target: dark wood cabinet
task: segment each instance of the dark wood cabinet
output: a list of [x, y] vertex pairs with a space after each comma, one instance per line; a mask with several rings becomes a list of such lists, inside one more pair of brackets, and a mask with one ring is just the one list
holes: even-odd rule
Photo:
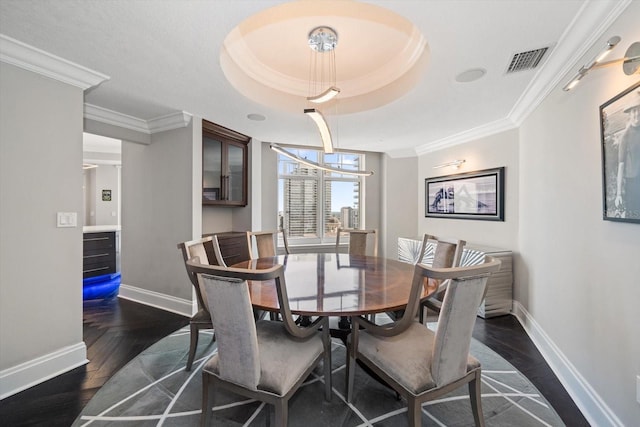
[[116, 239], [115, 232], [98, 232], [94, 233], [84, 233], [83, 238], [83, 278], [92, 277], [116, 273]]
[[248, 175], [247, 171], [248, 163], [248, 149], [249, 137], [210, 122], [203, 120], [202, 124], [203, 166], [203, 180], [202, 201], [203, 205], [235, 206], [247, 206]]

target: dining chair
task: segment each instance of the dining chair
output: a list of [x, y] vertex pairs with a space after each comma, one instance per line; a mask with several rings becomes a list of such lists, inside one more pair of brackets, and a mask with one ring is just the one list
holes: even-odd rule
[[[275, 407], [275, 426], [287, 426], [288, 402], [314, 369], [322, 362], [324, 372], [325, 400], [331, 401], [331, 345], [328, 319], [324, 317], [317, 318], [309, 327], [302, 328], [296, 325], [292, 318], [285, 281], [283, 264], [264, 270], [253, 270], [215, 266], [200, 264], [196, 258], [187, 261], [187, 268], [190, 274], [196, 275], [203, 294], [207, 296], [210, 312], [214, 314], [214, 326], [217, 334], [218, 350], [203, 366], [202, 408], [201, 425], [207, 425], [212, 411], [214, 392], [217, 387], [223, 388], [246, 397], [259, 400]], [[250, 296], [247, 281], [273, 281], [276, 288], [282, 321], [278, 322], [263, 320], [254, 323]], [[266, 420], [269, 425], [270, 414]]]
[[[284, 248], [284, 253], [289, 254], [288, 240], [284, 229], [278, 229], [280, 230], [268, 231], [246, 231], [248, 250], [252, 257], [252, 259], [264, 257], [271, 257], [277, 255], [277, 246], [278, 236], [281, 232]], [[253, 251], [253, 243], [254, 239], [256, 244], [257, 253]]]
[[[354, 395], [354, 382], [356, 361], [360, 361], [377, 375], [407, 401], [409, 426], [421, 426], [422, 403], [438, 398], [463, 385], [468, 384], [475, 426], [484, 426], [481, 401], [481, 363], [469, 353], [472, 332], [477, 310], [481, 302], [489, 275], [499, 269], [500, 261], [488, 256], [483, 264], [468, 267], [438, 268], [416, 264], [407, 308], [401, 318], [391, 324], [377, 325], [361, 317], [354, 317], [352, 332], [349, 338], [346, 376], [347, 382], [347, 402], [352, 402]], [[425, 278], [433, 280], [449, 280], [435, 332], [415, 319]]]
[[[433, 267], [438, 268], [447, 268], [460, 266], [463, 252], [466, 241], [457, 239], [445, 238], [438, 238], [432, 235], [424, 234], [421, 252], [423, 258], [418, 262], [429, 264]], [[439, 312], [448, 281], [443, 281], [436, 292], [426, 299], [421, 302], [418, 314], [420, 322], [424, 324], [425, 318], [425, 311], [428, 310]], [[428, 247], [431, 243], [433, 250]]]
[[[377, 256], [378, 246], [378, 233], [377, 229], [365, 229], [361, 230], [357, 229], [345, 228], [337, 227], [335, 249], [336, 253], [340, 253], [340, 246], [341, 236], [345, 234], [349, 236], [347, 253], [351, 255], [368, 255]], [[339, 321], [338, 328], [346, 330], [350, 328], [349, 317], [342, 316]], [[371, 320], [375, 320], [375, 315], [370, 315]]]
[[335, 249], [337, 254], [339, 252], [341, 237], [344, 233], [349, 236], [348, 243], [348, 248], [347, 252], [352, 255], [368, 255], [377, 256], [378, 250], [378, 233], [377, 229], [366, 229], [362, 230], [345, 228], [337, 228]]
[[[281, 228], [279, 230], [265, 231], [246, 231], [247, 241], [247, 249], [251, 259], [254, 259], [264, 257], [275, 257], [278, 253], [277, 246], [278, 236], [281, 232], [283, 241], [284, 251], [285, 254], [289, 254], [289, 249], [285, 229]], [[266, 314], [266, 312], [254, 309], [255, 318], [263, 318]], [[278, 314], [274, 312], [270, 312], [269, 315], [272, 320], [278, 320]], [[253, 241], [255, 240], [257, 251], [253, 251]]]
[[[187, 272], [190, 281], [194, 288], [197, 301], [198, 311], [190, 318], [190, 342], [189, 353], [186, 367], [186, 371], [190, 371], [191, 369], [198, 343], [200, 329], [213, 329], [212, 320], [204, 297], [201, 293], [195, 275], [190, 274], [187, 268]], [[213, 236], [209, 236], [203, 238], [189, 241], [178, 244], [177, 246], [181, 251], [186, 267], [186, 263], [190, 258], [197, 257], [204, 263], [210, 263], [204, 244], [210, 243], [214, 244], [214, 251], [216, 243]], [[215, 341], [215, 330], [212, 336], [212, 341]]]

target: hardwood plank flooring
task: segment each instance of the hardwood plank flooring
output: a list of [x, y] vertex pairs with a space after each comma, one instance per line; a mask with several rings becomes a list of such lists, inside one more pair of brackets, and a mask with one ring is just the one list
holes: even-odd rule
[[118, 298], [84, 302], [83, 331], [89, 363], [8, 398], [0, 401], [0, 426], [70, 426], [83, 408], [106, 381], [139, 353], [170, 333], [188, 324], [188, 318], [162, 310]]
[[[175, 330], [188, 324], [188, 319], [182, 316], [125, 300], [115, 298], [110, 300], [86, 302], [84, 306], [84, 338], [87, 348], [89, 363], [29, 389], [0, 401], [0, 426], [70, 426], [82, 409], [108, 379], [143, 350]], [[509, 315], [485, 320], [478, 317], [474, 331], [474, 337], [501, 355], [531, 380], [559, 414], [568, 427], [589, 425], [528, 337], [515, 317]]]

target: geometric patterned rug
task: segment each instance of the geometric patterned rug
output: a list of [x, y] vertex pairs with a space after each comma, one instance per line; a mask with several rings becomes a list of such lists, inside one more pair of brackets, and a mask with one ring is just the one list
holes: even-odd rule
[[[201, 366], [216, 350], [216, 344], [210, 341], [211, 331], [201, 331], [199, 346], [191, 373], [184, 370], [189, 348], [189, 327], [177, 331], [161, 340], [143, 352], [118, 372], [100, 389], [75, 421], [73, 426], [199, 426], [201, 410]], [[289, 426], [313, 427], [340, 426], [348, 427], [363, 426], [387, 427], [407, 425], [406, 402], [396, 399], [395, 392], [373, 379], [358, 366], [356, 372], [353, 403], [347, 404], [345, 400], [345, 348], [341, 341], [334, 339], [332, 343], [332, 369], [333, 393], [331, 403], [324, 400], [321, 365], [308, 379], [289, 402]], [[540, 393], [525, 377], [503, 358], [478, 341], [472, 339], [471, 352], [482, 364], [482, 403], [486, 426], [564, 426], [560, 418]], [[263, 403], [224, 391], [216, 392], [211, 426], [264, 426], [266, 410]], [[472, 426], [473, 422], [467, 387], [463, 386], [442, 398], [423, 405], [422, 426]]]

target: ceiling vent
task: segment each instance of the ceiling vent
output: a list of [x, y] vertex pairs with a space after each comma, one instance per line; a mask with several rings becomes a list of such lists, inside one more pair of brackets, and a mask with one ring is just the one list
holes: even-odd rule
[[514, 55], [510, 62], [509, 66], [507, 70], [507, 74], [522, 71], [533, 69], [538, 66], [546, 52], [548, 51], [549, 47], [542, 48], [514, 54]]

